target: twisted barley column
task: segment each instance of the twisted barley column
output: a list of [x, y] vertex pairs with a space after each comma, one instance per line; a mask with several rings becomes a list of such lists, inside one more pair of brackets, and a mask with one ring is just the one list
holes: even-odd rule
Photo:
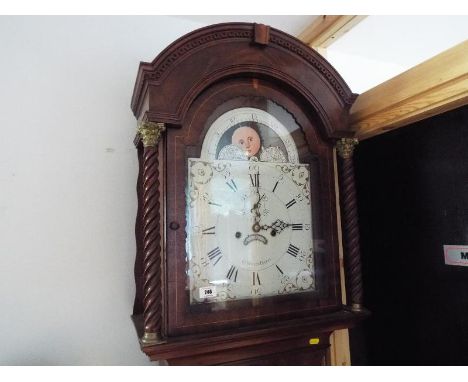
[[138, 131], [142, 139], [144, 148], [143, 157], [143, 222], [143, 300], [144, 334], [140, 341], [146, 345], [153, 344], [161, 341], [162, 315], [162, 290], [161, 242], [160, 221], [160, 205], [158, 143], [161, 134], [164, 130], [164, 124], [145, 122], [139, 126]]
[[142, 206], [143, 194], [142, 190], [143, 174], [143, 150], [137, 142], [138, 158], [138, 163], [139, 169], [136, 188], [138, 205], [135, 228], [136, 248], [137, 251], [134, 269], [134, 274], [136, 285], [135, 297], [133, 310], [133, 314], [136, 315], [143, 311], [142, 296], [141, 278], [143, 262], [142, 261], [142, 249], [143, 241], [142, 237], [143, 232], [142, 227]]
[[347, 304], [350, 305], [352, 310], [359, 311], [363, 309], [363, 294], [361, 264], [360, 253], [360, 243], [357, 206], [353, 162], [352, 156], [353, 154], [354, 146], [358, 143], [357, 139], [343, 138], [337, 142], [337, 151], [339, 159], [339, 177], [340, 199], [343, 239], [346, 281], [346, 286], [348, 294]]

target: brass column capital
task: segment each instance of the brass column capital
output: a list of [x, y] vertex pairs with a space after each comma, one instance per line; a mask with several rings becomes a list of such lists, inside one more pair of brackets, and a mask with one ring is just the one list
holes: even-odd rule
[[158, 143], [162, 133], [166, 130], [164, 123], [150, 122], [140, 122], [137, 127], [137, 131], [141, 138], [144, 147], [154, 147]]
[[341, 138], [341, 139], [337, 141], [336, 146], [337, 152], [339, 156], [343, 159], [347, 159], [351, 158], [353, 154], [354, 148], [358, 143], [358, 139], [356, 138]]

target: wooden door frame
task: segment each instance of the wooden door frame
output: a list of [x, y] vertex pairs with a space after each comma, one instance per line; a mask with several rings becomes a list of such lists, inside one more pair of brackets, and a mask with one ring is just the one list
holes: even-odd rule
[[[350, 123], [360, 141], [407, 125], [418, 121], [459, 107], [468, 104], [468, 40], [457, 45], [389, 80], [359, 95], [355, 101], [350, 111]], [[326, 58], [326, 49], [366, 17], [354, 15], [321, 15], [312, 22], [297, 38], [310, 46]], [[330, 341], [330, 351], [328, 357], [331, 365], [351, 365], [350, 356], [348, 330], [340, 330], [332, 333]], [[346, 296], [344, 288], [344, 269], [342, 263], [340, 269], [342, 281], [342, 295]], [[338, 219], [340, 219], [339, 203], [337, 202]], [[343, 251], [340, 247], [340, 259]]]
[[395, 77], [359, 95], [352, 107], [350, 117], [353, 130], [357, 132], [357, 137], [361, 140], [369, 138], [386, 132], [459, 107], [468, 104], [468, 39]]

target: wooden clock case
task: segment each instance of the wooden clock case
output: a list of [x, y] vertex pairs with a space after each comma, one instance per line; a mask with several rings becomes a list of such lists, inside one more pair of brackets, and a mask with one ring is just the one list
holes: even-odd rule
[[[332, 66], [314, 51], [296, 39], [278, 30], [260, 24], [226, 23], [199, 29], [180, 38], [163, 51], [153, 62], [140, 64], [131, 105], [140, 126], [135, 140], [140, 166], [137, 188], [139, 206], [136, 225], [137, 252], [135, 266], [136, 292], [133, 316], [143, 351], [153, 360], [166, 360], [170, 365], [190, 365], [242, 364], [247, 365], [324, 364], [330, 334], [333, 330], [350, 327], [368, 314], [362, 306], [362, 293], [352, 157], [353, 133], [349, 128], [348, 113], [355, 96]], [[316, 257], [320, 274], [318, 278], [318, 292], [227, 302], [224, 308], [207, 304], [190, 305], [187, 288], [185, 241], [186, 237], [186, 190], [187, 157], [199, 157], [204, 137], [211, 123], [229, 109], [246, 106], [266, 109], [266, 102], [274, 102], [287, 110], [301, 128], [293, 134], [301, 163], [311, 163], [312, 175], [318, 179], [312, 192], [317, 201], [313, 219], [320, 222], [313, 236], [321, 238], [315, 250], [327, 254]], [[342, 305], [339, 259], [339, 237], [337, 223], [335, 173], [335, 145], [339, 154], [339, 173], [344, 253], [346, 268], [347, 305]]]

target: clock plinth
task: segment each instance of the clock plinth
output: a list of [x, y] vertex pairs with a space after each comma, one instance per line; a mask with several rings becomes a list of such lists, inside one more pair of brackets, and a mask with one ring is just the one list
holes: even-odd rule
[[[152, 360], [165, 360], [174, 365], [326, 365], [330, 334], [335, 330], [351, 327], [369, 314], [363, 307], [358, 232], [352, 159], [353, 132], [349, 128], [348, 115], [354, 96], [337, 72], [318, 54], [294, 38], [273, 28], [245, 23], [228, 23], [202, 28], [179, 39], [165, 50], [151, 63], [141, 63], [132, 100], [133, 113], [141, 122], [136, 141], [140, 170], [137, 185], [139, 207], [136, 226], [137, 254], [135, 264], [136, 293], [133, 317], [142, 349]], [[342, 306], [334, 165], [334, 145], [338, 139], [339, 176], [348, 306]]]
[[[357, 324], [370, 314], [365, 309], [358, 313], [343, 309], [343, 310], [304, 321], [293, 320], [272, 326], [265, 325], [261, 327], [240, 329], [234, 332], [216, 332], [207, 337], [194, 335], [169, 339], [163, 344], [142, 347], [142, 349], [153, 361], [166, 360], [169, 365], [294, 365], [327, 365], [327, 354], [330, 344], [330, 335], [333, 331], [349, 327]], [[141, 323], [139, 318], [134, 318], [137, 329]]]

